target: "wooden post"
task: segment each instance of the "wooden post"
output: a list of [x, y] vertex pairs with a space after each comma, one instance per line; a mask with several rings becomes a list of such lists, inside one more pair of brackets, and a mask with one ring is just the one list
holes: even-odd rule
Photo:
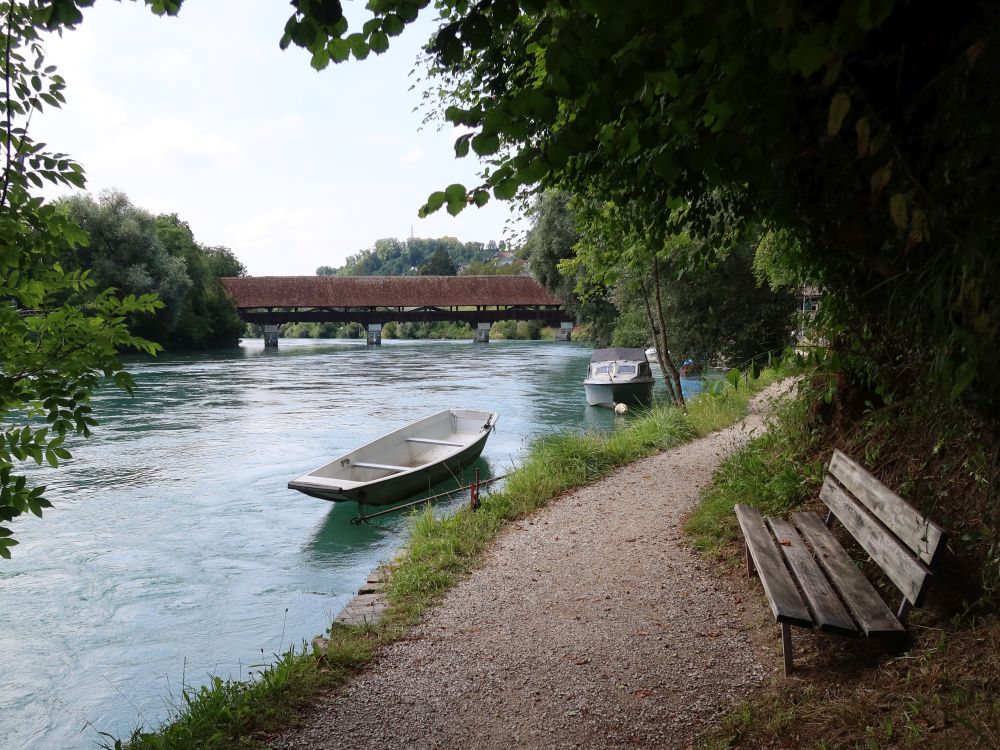
[[792, 658], [791, 627], [789, 623], [781, 622], [782, 643], [784, 666], [784, 672], [787, 677], [791, 674], [793, 667]]
[[473, 511], [477, 510], [480, 506], [479, 491], [479, 469], [475, 468], [475, 477], [474, 482], [470, 484], [470, 506]]

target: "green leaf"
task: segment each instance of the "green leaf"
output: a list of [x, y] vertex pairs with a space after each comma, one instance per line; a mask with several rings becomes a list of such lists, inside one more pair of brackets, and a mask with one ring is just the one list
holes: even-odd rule
[[901, 231], [906, 230], [909, 224], [908, 207], [908, 198], [903, 194], [895, 194], [891, 196], [889, 203], [890, 214], [897, 229]]
[[324, 69], [329, 65], [330, 57], [328, 50], [325, 48], [321, 48], [313, 53], [310, 63], [312, 68], [318, 71]]
[[425, 206], [430, 214], [440, 209], [447, 199], [446, 193], [443, 191], [436, 191], [430, 195]]
[[474, 192], [473, 197], [473, 201], [477, 207], [481, 207], [489, 201], [490, 197], [488, 192], [484, 190], [479, 189]]
[[385, 33], [390, 36], [397, 36], [405, 29], [405, 23], [401, 17], [395, 14], [389, 14], [382, 20], [382, 28]]
[[478, 155], [482, 156], [494, 154], [499, 150], [500, 144], [499, 137], [493, 134], [481, 133], [472, 138], [472, 147]]
[[738, 388], [739, 381], [741, 377], [741, 374], [739, 370], [735, 368], [729, 370], [726, 374], [726, 379], [734, 388]]
[[464, 185], [455, 183], [448, 186], [444, 192], [448, 204], [459, 201], [465, 202], [467, 191]]
[[827, 135], [833, 137], [838, 134], [847, 115], [851, 106], [851, 99], [846, 93], [840, 92], [833, 96], [829, 106], [827, 126]]
[[350, 47], [352, 53], [357, 60], [363, 60], [369, 55], [369, 47], [362, 35], [357, 32], [348, 36], [345, 40]]
[[345, 40], [337, 38], [330, 41], [327, 48], [331, 60], [335, 63], [340, 63], [348, 60], [351, 50], [350, 44]]
[[863, 117], [858, 119], [855, 126], [857, 137], [857, 151], [859, 157], [867, 155], [870, 150], [871, 141], [870, 124], [867, 117]]
[[469, 152], [470, 146], [470, 142], [472, 138], [472, 133], [468, 134], [463, 134], [456, 139], [454, 148], [457, 157], [462, 158], [466, 156]]
[[368, 41], [370, 49], [377, 54], [381, 54], [388, 50], [389, 46], [389, 39], [386, 33], [379, 31], [371, 34]]
[[891, 179], [892, 173], [890, 166], [887, 165], [880, 168], [873, 173], [870, 180], [872, 195], [872, 205], [876, 204], [883, 189], [887, 186]]
[[494, 187], [493, 190], [494, 197], [501, 200], [508, 200], [513, 198], [516, 194], [520, 183], [515, 179], [505, 179]]

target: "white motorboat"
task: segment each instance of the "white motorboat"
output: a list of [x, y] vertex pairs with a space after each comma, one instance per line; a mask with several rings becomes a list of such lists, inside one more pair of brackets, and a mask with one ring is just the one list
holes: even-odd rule
[[587, 376], [584, 381], [587, 403], [594, 406], [613, 407], [617, 404], [643, 405], [651, 402], [654, 381], [646, 353], [642, 348], [616, 348], [597, 349], [593, 352]]
[[317, 498], [333, 501], [355, 501], [362, 505], [387, 505], [399, 502], [444, 480], [457, 475], [478, 458], [498, 418], [498, 413], [467, 409], [448, 409], [410, 424], [351, 451], [288, 483], [289, 488]]

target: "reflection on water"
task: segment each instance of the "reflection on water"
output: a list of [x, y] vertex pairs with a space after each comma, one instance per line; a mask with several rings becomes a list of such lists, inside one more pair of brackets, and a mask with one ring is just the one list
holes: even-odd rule
[[348, 523], [358, 511], [353, 504], [330, 504], [287, 489], [287, 482], [351, 448], [443, 408], [467, 406], [501, 413], [478, 466], [482, 477], [507, 472], [533, 437], [572, 426], [606, 431], [616, 423], [610, 411], [585, 406], [582, 384], [590, 350], [577, 344], [542, 342], [387, 342], [372, 349], [360, 342], [282, 341], [278, 351], [265, 351], [259, 339], [228, 352], [134, 361], [129, 365], [137, 384], [134, 398], [111, 390], [98, 395], [94, 407], [101, 424], [91, 441], [73, 443], [74, 458], [57, 471], [38, 469], [56, 506], [41, 520], [30, 518], [16, 524], [20, 544], [13, 560], [0, 563], [0, 653], [4, 666], [4, 689], [0, 694], [0, 748], [93, 748], [98, 730], [124, 735], [138, 723], [154, 725], [168, 716], [170, 702], [179, 703], [182, 684], [198, 686], [210, 675], [245, 677], [249, 666], [321, 631], [378, 562], [389, 559], [402, 541], [408, 521], [404, 514], [386, 516], [367, 526]]

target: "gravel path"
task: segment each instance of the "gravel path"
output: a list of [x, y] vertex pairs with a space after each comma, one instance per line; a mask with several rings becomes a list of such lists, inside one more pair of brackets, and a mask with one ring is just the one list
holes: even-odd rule
[[750, 416], [737, 426], [626, 466], [608, 478], [564, 496], [501, 534], [476, 572], [458, 584], [408, 637], [388, 648], [372, 667], [323, 700], [301, 726], [272, 742], [275, 749], [316, 750], [323, 748], [485, 748], [687, 748], [699, 726], [730, 705], [775, 668], [773, 656], [756, 644], [759, 604], [745, 612], [741, 588], [717, 576], [682, 539], [682, 521], [724, 455], [762, 425], [761, 415], [781, 389], [780, 383], [758, 395]]

